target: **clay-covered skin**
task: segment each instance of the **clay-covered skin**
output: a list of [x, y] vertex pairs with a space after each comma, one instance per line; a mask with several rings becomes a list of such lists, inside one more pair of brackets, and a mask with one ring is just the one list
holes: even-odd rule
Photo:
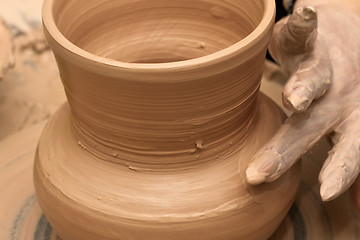
[[299, 178], [299, 165], [277, 182], [254, 187], [246, 183], [245, 172], [249, 159], [274, 133], [285, 118], [277, 106], [259, 92], [266, 47], [271, 35], [274, 17], [274, 1], [233, 0], [229, 1], [137, 1], [93, 0], [73, 1], [47, 0], [44, 5], [43, 14], [46, 37], [55, 54], [69, 104], [65, 104], [49, 122], [40, 140], [34, 168], [34, 177], [38, 200], [48, 220], [64, 240], [113, 239], [207, 239], [266, 239], [275, 230], [288, 210], [294, 198]]
[[[296, 4], [294, 13], [289, 17], [281, 21], [276, 25], [269, 49], [274, 57], [291, 76], [283, 91], [284, 105], [294, 111], [299, 112], [292, 115], [272, 139], [255, 157], [247, 172], [249, 182], [255, 184], [263, 182], [273, 181], [294, 164], [300, 156], [313, 147], [321, 137], [330, 133], [334, 146], [330, 152], [319, 175], [321, 197], [325, 201], [330, 201], [342, 194], [356, 181], [360, 171], [360, 107], [359, 95], [360, 91], [360, 73], [359, 69], [360, 59], [359, 29], [360, 23], [360, 6], [359, 1], [319, 0], [299, 0]], [[353, 190], [355, 195], [359, 185], [355, 183]]]

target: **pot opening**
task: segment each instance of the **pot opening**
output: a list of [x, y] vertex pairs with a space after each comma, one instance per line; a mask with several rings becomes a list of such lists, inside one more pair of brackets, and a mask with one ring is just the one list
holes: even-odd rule
[[58, 29], [68, 40], [80, 48], [98, 56], [129, 63], [163, 63], [183, 61], [205, 56], [224, 49], [238, 42], [250, 34], [258, 25], [262, 19], [264, 12], [264, 0], [170, 0], [100, 0], [55, 0], [53, 7], [53, 16]]

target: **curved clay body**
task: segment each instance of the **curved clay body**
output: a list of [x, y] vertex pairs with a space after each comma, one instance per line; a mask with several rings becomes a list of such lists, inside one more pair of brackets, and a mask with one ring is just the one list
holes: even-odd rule
[[64, 105], [50, 120], [41, 137], [35, 161], [34, 178], [38, 200], [46, 216], [54, 228], [64, 240], [167, 239], [194, 239], [198, 240], [227, 239], [267, 239], [286, 214], [294, 198], [299, 178], [298, 165], [277, 182], [254, 187], [246, 183], [245, 170], [251, 157], [274, 133], [284, 118], [277, 106], [259, 92], [259, 88], [267, 44], [271, 34], [274, 16], [274, 2], [265, 0], [199, 1], [150, 1], [80, 0], [74, 1], [46, 0], [43, 11], [46, 37], [55, 54], [69, 103]]

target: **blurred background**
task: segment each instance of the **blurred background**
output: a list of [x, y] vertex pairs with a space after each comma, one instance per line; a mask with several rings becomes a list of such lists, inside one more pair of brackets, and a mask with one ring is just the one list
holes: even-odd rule
[[[13, 133], [44, 120], [50, 116], [65, 99], [55, 62], [51, 52], [48, 47], [44, 39], [41, 26], [41, 14], [42, 0], [0, 0], [0, 18], [2, 18], [10, 31], [13, 37], [15, 64], [14, 68], [7, 70], [0, 82], [0, 140]], [[0, 51], [4, 53], [6, 50], [4, 44], [0, 44]]]

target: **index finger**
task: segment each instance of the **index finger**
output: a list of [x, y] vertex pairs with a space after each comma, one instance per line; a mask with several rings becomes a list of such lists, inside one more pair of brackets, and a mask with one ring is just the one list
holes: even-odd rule
[[340, 103], [335, 104], [330, 101], [326, 101], [326, 99], [321, 99], [323, 100], [308, 109], [308, 111], [300, 113], [294, 113], [280, 128], [274, 136], [251, 160], [246, 172], [247, 180], [250, 184], [259, 184], [263, 182], [270, 182], [275, 180], [288, 170], [297, 161], [300, 156], [308, 151], [322, 136], [331, 131], [340, 118]]

